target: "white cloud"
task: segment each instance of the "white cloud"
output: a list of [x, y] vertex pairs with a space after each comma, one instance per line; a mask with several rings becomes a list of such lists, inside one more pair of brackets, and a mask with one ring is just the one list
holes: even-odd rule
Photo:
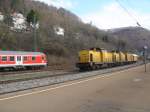
[[139, 12], [129, 9], [132, 14], [133, 17], [129, 16], [119, 5], [120, 4], [115, 3], [111, 3], [113, 4], [110, 4], [106, 6], [101, 9], [100, 9], [96, 12], [87, 14], [83, 16], [81, 16], [82, 20], [87, 23], [92, 22], [92, 24], [100, 28], [101, 29], [106, 29], [122, 27], [133, 26], [137, 26], [135, 21], [134, 18], [136, 18], [141, 25], [146, 28], [149, 28], [150, 30], [150, 26], [149, 26], [145, 26], [149, 24], [150, 25], [150, 14], [143, 14]]
[[73, 6], [77, 3], [70, 1], [72, 0], [36, 0], [34, 1], [39, 1], [47, 3], [48, 5], [52, 5], [57, 7], [58, 8], [62, 7], [67, 9], [71, 9], [75, 7]]

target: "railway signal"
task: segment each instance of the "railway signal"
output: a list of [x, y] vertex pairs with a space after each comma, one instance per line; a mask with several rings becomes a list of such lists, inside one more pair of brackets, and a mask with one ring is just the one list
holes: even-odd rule
[[145, 71], [146, 73], [147, 69], [146, 64], [147, 52], [148, 47], [145, 45], [144, 48], [144, 59]]

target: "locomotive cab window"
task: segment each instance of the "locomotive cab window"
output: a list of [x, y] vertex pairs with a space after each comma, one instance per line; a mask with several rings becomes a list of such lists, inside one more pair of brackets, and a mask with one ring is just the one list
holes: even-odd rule
[[3, 56], [2, 59], [2, 61], [7, 61], [7, 57], [5, 56]]
[[35, 61], [36, 59], [36, 57], [32, 57], [32, 61]]
[[45, 58], [46, 57], [42, 56], [42, 60], [45, 60]]
[[27, 61], [27, 56], [26, 56], [22, 59], [25, 61]]
[[10, 56], [10, 61], [14, 61], [14, 56]]

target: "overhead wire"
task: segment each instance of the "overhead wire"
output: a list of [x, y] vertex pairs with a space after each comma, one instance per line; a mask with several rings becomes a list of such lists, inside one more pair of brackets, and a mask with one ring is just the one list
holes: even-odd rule
[[135, 21], [138, 26], [142, 26], [141, 25], [137, 19], [138, 18], [134, 18], [136, 17], [125, 7], [124, 8], [124, 4], [123, 6], [122, 4], [119, 0], [115, 0], [124, 11]]

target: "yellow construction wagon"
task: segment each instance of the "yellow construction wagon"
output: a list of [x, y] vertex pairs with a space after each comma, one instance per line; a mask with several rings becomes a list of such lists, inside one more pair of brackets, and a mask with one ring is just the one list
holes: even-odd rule
[[133, 55], [130, 53], [125, 53], [126, 61], [126, 63], [132, 63], [133, 61]]
[[113, 52], [112, 51], [112, 55], [113, 63], [119, 63], [120, 61], [119, 57], [119, 53]]
[[133, 62], [137, 62], [139, 60], [139, 56], [135, 54], [133, 54]]
[[95, 65], [100, 64], [101, 64], [103, 60], [102, 59], [102, 54], [98, 51], [96, 49], [93, 49], [89, 50], [81, 50], [79, 53], [79, 62], [75, 65], [81, 69], [96, 69], [98, 66]]
[[132, 63], [137, 61], [138, 59], [138, 55], [133, 54], [129, 53], [117, 52], [108, 52], [107, 50], [98, 48], [91, 48], [93, 49], [85, 50], [81, 50], [78, 55], [79, 56], [79, 60], [77, 64], [76, 65], [78, 68], [83, 69], [97, 69], [103, 67], [110, 67], [115, 65], [119, 65]]
[[123, 52], [119, 52], [119, 60], [120, 64], [122, 64], [126, 62], [125, 54]]
[[79, 62], [75, 65], [81, 69], [95, 69], [99, 68], [105, 64], [109, 63], [110, 64], [111, 64], [113, 60], [112, 59], [112, 53], [107, 51], [107, 50], [102, 49], [98, 48], [93, 48], [89, 50], [81, 50], [79, 53]]

